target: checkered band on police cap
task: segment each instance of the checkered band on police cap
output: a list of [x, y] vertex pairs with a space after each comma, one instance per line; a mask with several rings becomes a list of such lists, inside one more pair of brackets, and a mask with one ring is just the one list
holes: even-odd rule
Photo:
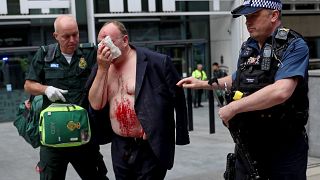
[[242, 4], [245, 5], [251, 5], [249, 6], [254, 7], [267, 8], [270, 9], [281, 10], [282, 8], [282, 2], [281, 4], [280, 0], [247, 0]]
[[245, 0], [242, 5], [238, 7], [231, 11], [231, 15], [232, 14], [234, 18], [238, 17], [242, 15], [246, 15], [254, 13], [264, 8], [268, 9], [272, 9], [281, 11], [282, 7], [282, 5], [281, 0]]

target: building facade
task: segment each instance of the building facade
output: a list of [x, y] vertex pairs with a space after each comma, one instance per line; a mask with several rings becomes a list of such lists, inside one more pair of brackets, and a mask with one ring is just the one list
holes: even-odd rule
[[[128, 30], [131, 43], [138, 46], [144, 46], [153, 50], [170, 55], [178, 71], [183, 77], [189, 76], [197, 63], [203, 64], [207, 74], [211, 74], [210, 69], [212, 63], [217, 62], [229, 68], [229, 72], [235, 70], [238, 53], [242, 42], [248, 37], [244, 18], [232, 19], [230, 10], [241, 4], [243, 0], [9, 0], [0, 0], [0, 99], [0, 121], [6, 121], [13, 120], [17, 104], [27, 96], [23, 91], [24, 78], [28, 63], [39, 46], [56, 42], [52, 36], [54, 19], [61, 14], [72, 14], [77, 18], [80, 32], [80, 42], [91, 42], [96, 43], [96, 34], [105, 22], [112, 19], [119, 20], [125, 24]], [[319, 22], [319, 0], [283, 0], [284, 6], [282, 21], [284, 25], [296, 30], [306, 37], [310, 48], [312, 62], [320, 58], [320, 25], [314, 22]]]

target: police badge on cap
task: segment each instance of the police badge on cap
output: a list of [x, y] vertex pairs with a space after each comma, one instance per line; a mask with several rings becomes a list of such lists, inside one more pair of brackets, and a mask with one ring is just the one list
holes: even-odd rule
[[234, 18], [236, 18], [242, 15], [246, 15], [254, 13], [264, 8], [267, 9], [272, 9], [281, 11], [282, 7], [282, 5], [281, 0], [245, 0], [243, 4], [240, 6], [231, 11], [231, 15], [232, 14]]

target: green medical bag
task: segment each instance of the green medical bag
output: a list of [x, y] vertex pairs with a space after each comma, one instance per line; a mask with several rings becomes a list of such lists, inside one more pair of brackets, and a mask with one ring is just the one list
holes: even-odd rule
[[22, 136], [25, 140], [27, 142], [34, 148], [36, 148], [40, 146], [39, 125], [39, 118], [42, 107], [43, 100], [42, 95], [34, 96], [30, 95], [29, 102], [31, 102], [31, 107], [30, 109], [26, 108], [25, 103], [24, 101], [20, 103], [17, 114], [16, 118], [14, 121], [14, 125], [17, 129], [20, 136]]
[[91, 132], [88, 114], [86, 110], [80, 106], [72, 104], [63, 104], [53, 103], [45, 109], [41, 111], [40, 116], [39, 128], [40, 136], [40, 140], [41, 144], [45, 146], [56, 147], [68, 147], [79, 146], [85, 144], [89, 142], [91, 137]]

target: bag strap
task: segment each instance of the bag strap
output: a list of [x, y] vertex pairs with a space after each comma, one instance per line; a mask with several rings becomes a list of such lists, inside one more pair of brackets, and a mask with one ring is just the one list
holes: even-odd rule
[[29, 98], [29, 102], [31, 103], [35, 97], [34, 95], [30, 95]]

